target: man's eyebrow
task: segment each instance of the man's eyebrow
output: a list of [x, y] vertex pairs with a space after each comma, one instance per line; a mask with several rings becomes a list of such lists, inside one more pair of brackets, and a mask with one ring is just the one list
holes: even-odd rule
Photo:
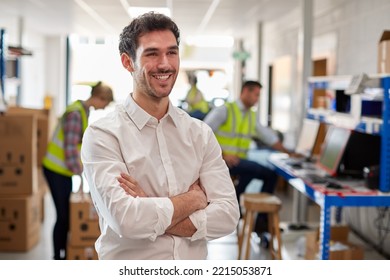
[[170, 47], [167, 49], [173, 50], [177, 50], [180, 48], [176, 45]]
[[[159, 48], [149, 47], [151, 48], [147, 48], [143, 51], [146, 52], [153, 52], [161, 50]], [[176, 45], [168, 47], [168, 50], [177, 50], [180, 48]]]

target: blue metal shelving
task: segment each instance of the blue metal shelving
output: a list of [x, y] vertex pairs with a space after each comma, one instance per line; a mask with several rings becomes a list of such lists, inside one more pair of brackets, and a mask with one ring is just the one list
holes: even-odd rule
[[[382, 118], [382, 124], [379, 128], [377, 133], [381, 134], [381, 154], [380, 177], [380, 184], [379, 189], [383, 192], [390, 192], [390, 120], [390, 75], [384, 75], [379, 77], [380, 81], [380, 85], [383, 90], [384, 95], [383, 99]], [[340, 81], [344, 80], [348, 82], [351, 77], [339, 77], [321, 77], [313, 79], [309, 81], [309, 104], [312, 104], [313, 95], [314, 89], [345, 89], [348, 84]], [[326, 115], [318, 114], [314, 114], [311, 112], [307, 112], [306, 118], [317, 119], [321, 121], [327, 121]], [[366, 123], [361, 121], [354, 129], [363, 132], [367, 132]]]
[[293, 169], [281, 160], [280, 154], [276, 153], [271, 155], [269, 158], [269, 162], [274, 168], [276, 173], [286, 179], [289, 183], [289, 185], [293, 187], [313, 201], [321, 207], [320, 226], [320, 258], [324, 260], [329, 259], [330, 233], [331, 225], [331, 207], [371, 207], [390, 206], [390, 193], [373, 192], [359, 193], [353, 193], [331, 192], [322, 190], [304, 182], [301, 178], [297, 177]]
[[[373, 207], [390, 206], [390, 112], [390, 75], [384, 75], [379, 77], [381, 86], [384, 94], [383, 100], [382, 119], [382, 125], [380, 130], [381, 142], [380, 186], [378, 191], [373, 193], [349, 193], [343, 194], [329, 193], [321, 191], [306, 183], [294, 174], [293, 170], [279, 159], [277, 155], [269, 157], [269, 161], [277, 173], [288, 181], [290, 185], [305, 195], [316, 203], [321, 207], [320, 230], [320, 255], [321, 259], [329, 259], [330, 234], [331, 222], [331, 207], [345, 207], [349, 206], [356, 207]], [[312, 99], [314, 89], [318, 88], [327, 89], [331, 86], [331, 78], [325, 76], [323, 81], [317, 78], [309, 81], [309, 98]], [[306, 117], [317, 119], [323, 121], [327, 120], [326, 116], [319, 114], [312, 114], [308, 111]], [[357, 127], [361, 132], [363, 128]], [[336, 81], [341, 79], [336, 77]], [[344, 83], [337, 83], [339, 85]]]
[[382, 119], [383, 122], [381, 132], [381, 155], [380, 176], [380, 190], [384, 192], [390, 192], [390, 122], [389, 124], [390, 118], [390, 76], [381, 78], [381, 85], [384, 90], [384, 97]]

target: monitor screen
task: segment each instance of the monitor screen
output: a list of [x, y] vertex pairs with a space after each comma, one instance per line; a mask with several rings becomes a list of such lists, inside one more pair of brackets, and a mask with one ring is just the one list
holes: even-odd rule
[[304, 119], [302, 127], [295, 151], [295, 152], [304, 156], [307, 158], [311, 157], [318, 133], [319, 128], [321, 123], [317, 120], [308, 119]]
[[379, 135], [368, 134], [356, 131], [352, 131], [352, 132], [347, 145], [345, 149], [343, 157], [340, 163], [339, 171], [339, 175], [359, 178], [363, 178], [363, 173], [364, 167], [372, 167], [380, 165], [381, 138]]
[[351, 132], [349, 129], [334, 126], [330, 126], [327, 131], [323, 145], [321, 151], [318, 162], [318, 166], [323, 169], [331, 176], [337, 175], [337, 173], [341, 159], [344, 153], [345, 148], [348, 142]]

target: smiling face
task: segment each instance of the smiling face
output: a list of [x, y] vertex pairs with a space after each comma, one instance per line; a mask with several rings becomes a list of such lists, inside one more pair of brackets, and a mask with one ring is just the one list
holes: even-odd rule
[[136, 58], [133, 62], [126, 54], [122, 54], [122, 64], [133, 74], [134, 84], [134, 88], [133, 97], [136, 99], [151, 100], [158, 101], [169, 96], [177, 77], [180, 63], [179, 56], [179, 51], [176, 39], [172, 32], [168, 30], [163, 30], [159, 31], [153, 31], [145, 34], [139, 37], [138, 46], [136, 53]]

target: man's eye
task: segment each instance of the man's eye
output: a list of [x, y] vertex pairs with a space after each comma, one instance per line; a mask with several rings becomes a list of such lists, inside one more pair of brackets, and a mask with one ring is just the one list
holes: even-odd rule
[[172, 55], [177, 55], [177, 51], [171, 51], [167, 54]]

